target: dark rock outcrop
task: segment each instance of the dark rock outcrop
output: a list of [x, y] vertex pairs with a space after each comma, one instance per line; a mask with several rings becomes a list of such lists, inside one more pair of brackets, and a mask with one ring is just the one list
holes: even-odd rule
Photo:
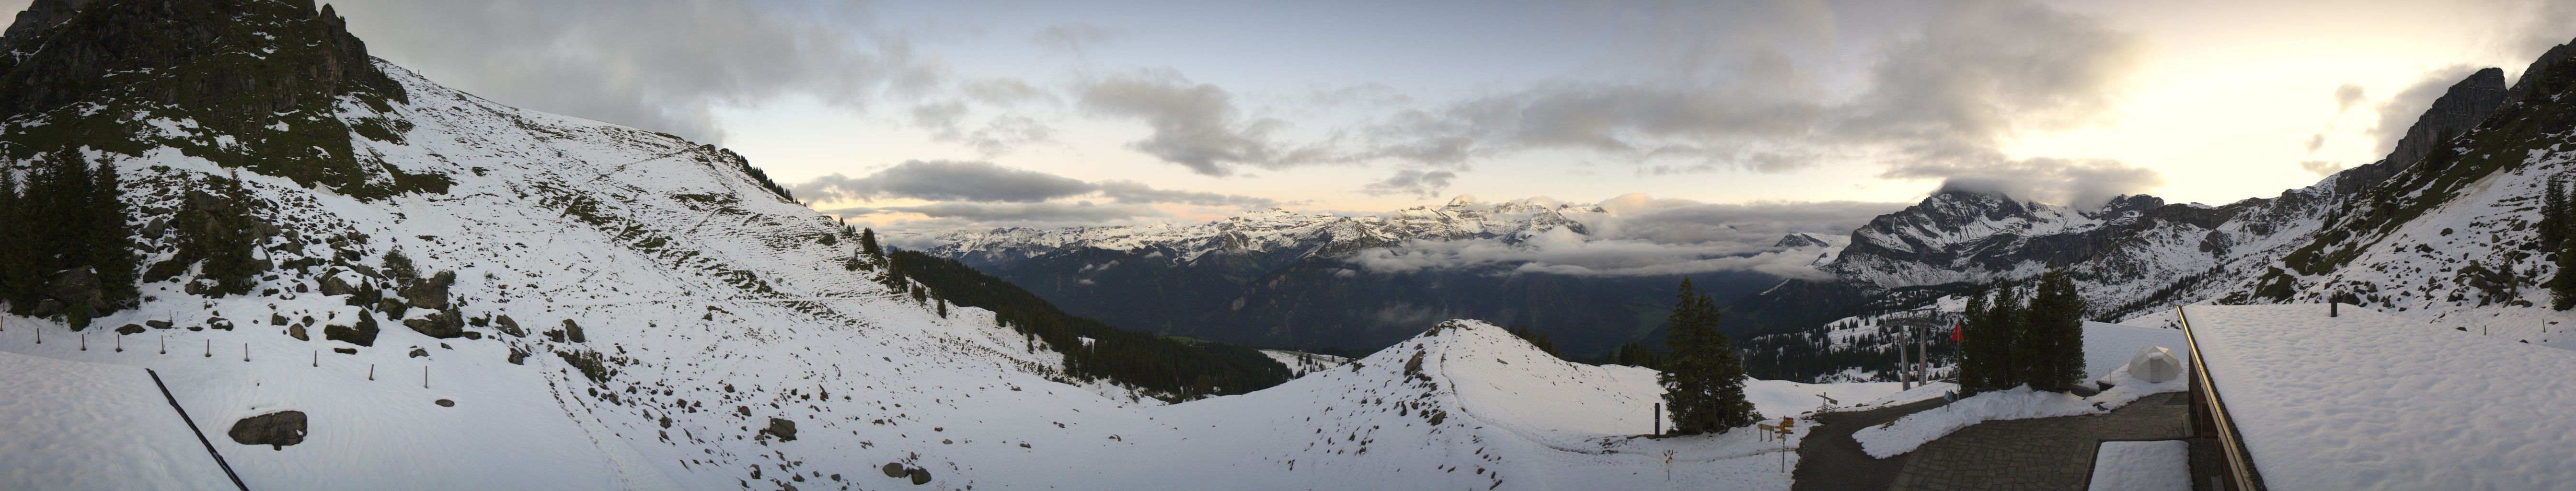
[[14, 21], [5, 32], [0, 32], [0, 55], [16, 50], [20, 40], [32, 38], [45, 29], [52, 27], [70, 19], [93, 0], [37, 0], [28, 5], [28, 9], [17, 14]]
[[2501, 104], [2513, 104], [2523, 102], [2535, 93], [2548, 93], [2555, 92], [2541, 87], [2544, 77], [2554, 65], [2571, 58], [2576, 58], [2576, 42], [2554, 46], [2528, 66], [2502, 100]]
[[2383, 160], [2339, 173], [2336, 184], [2338, 194], [2347, 194], [2381, 182], [2419, 162], [2437, 146], [2476, 127], [2508, 100], [2508, 92], [2501, 69], [2491, 67], [2478, 71], [2451, 86], [2409, 129]]
[[413, 330], [434, 338], [444, 339], [461, 337], [465, 335], [463, 316], [458, 310], [450, 309], [434, 312], [420, 319], [409, 319], [402, 321], [405, 325]]
[[769, 419], [769, 424], [766, 428], [759, 430], [758, 435], [774, 437], [783, 442], [796, 440], [796, 430], [794, 421], [773, 417]]
[[236, 422], [227, 433], [233, 440], [244, 445], [271, 445], [274, 450], [282, 450], [283, 446], [299, 444], [304, 438], [307, 430], [307, 415], [300, 411], [288, 410], [245, 418]]
[[409, 285], [398, 290], [398, 294], [411, 306], [433, 309], [446, 309], [449, 305], [449, 291], [456, 278], [454, 271], [440, 271], [431, 277], [415, 281], [411, 281]]
[[[161, 105], [187, 107], [231, 107], [264, 115], [298, 111], [319, 98], [360, 93], [402, 99], [403, 89], [375, 67], [363, 43], [346, 30], [345, 22], [329, 6], [318, 11], [285, 2], [178, 0], [130, 0], [94, 3], [81, 0], [46, 0], [30, 7], [45, 6], [45, 13], [32, 9], [10, 28], [9, 43], [26, 54], [0, 71], [0, 116], [46, 111], [109, 92]], [[267, 123], [263, 117], [233, 121], [202, 121], [248, 135]], [[166, 82], [137, 87], [113, 76], [120, 73], [148, 73]], [[253, 36], [234, 28], [269, 30], [269, 37]], [[42, 27], [26, 24], [27, 20], [55, 21]], [[263, 59], [251, 54], [272, 49]]]

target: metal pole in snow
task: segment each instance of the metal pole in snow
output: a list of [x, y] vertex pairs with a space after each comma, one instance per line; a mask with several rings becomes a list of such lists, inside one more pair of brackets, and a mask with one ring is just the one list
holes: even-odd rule
[[370, 363], [370, 366], [367, 379], [371, 381], [373, 380], [373, 373], [375, 370], [375, 365]]
[[79, 350], [82, 351], [86, 351], [86, 332], [81, 333], [81, 338]]
[[211, 341], [212, 340], [208, 339], [205, 346], [204, 357], [211, 358]]
[[244, 356], [243, 361], [247, 362], [251, 361], [250, 357], [250, 353], [248, 350], [247, 343], [244, 343]]
[[424, 388], [429, 388], [429, 367], [424, 364], [423, 371]]

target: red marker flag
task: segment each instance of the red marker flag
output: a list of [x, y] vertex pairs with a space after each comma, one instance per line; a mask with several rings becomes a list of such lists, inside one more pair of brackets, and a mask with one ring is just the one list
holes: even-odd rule
[[1962, 326], [1958, 322], [1954, 321], [1954, 324], [1951, 339], [1954, 343], [1959, 342], [1964, 342]]

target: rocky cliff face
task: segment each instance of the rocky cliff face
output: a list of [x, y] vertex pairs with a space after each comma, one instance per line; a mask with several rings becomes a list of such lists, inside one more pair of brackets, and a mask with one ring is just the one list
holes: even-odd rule
[[63, 142], [94, 142], [93, 150], [129, 155], [164, 146], [260, 172], [363, 197], [378, 198], [401, 192], [441, 190], [449, 180], [444, 176], [406, 174], [350, 146], [351, 136], [398, 143], [409, 123], [383, 115], [408, 98], [404, 88], [387, 77], [330, 7], [314, 8], [311, 0], [46, 0], [20, 15], [8, 32], [9, 56], [0, 59], [0, 118], [33, 121], [0, 135], [16, 158], [56, 149]]
[[2465, 133], [2483, 121], [2510, 97], [2500, 69], [2490, 67], [2476, 72], [2451, 86], [2409, 129], [2384, 159], [2374, 163], [2357, 167], [2338, 174], [2337, 191], [2341, 194], [2348, 194], [2378, 183], [2416, 164], [2443, 142]]
[[0, 31], [0, 54], [12, 53], [19, 40], [31, 37], [37, 32], [68, 20], [82, 8], [93, 0], [37, 0], [30, 4], [28, 10], [20, 12], [6, 31]]

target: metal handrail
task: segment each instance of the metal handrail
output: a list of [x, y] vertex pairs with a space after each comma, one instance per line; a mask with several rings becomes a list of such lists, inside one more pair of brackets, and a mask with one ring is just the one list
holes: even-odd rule
[[2256, 491], [2265, 489], [2260, 483], [2259, 472], [2254, 469], [2252, 460], [2233, 424], [2206, 368], [2207, 359], [2200, 350], [2187, 318], [2184, 307], [2177, 307], [2177, 319], [2185, 331], [2186, 341], [2192, 360], [2192, 374], [2202, 388], [2199, 395], [2213, 419], [2213, 425], [2218, 431], [2218, 444], [2222, 450], [2223, 461], [2232, 489], [2240, 491]]

